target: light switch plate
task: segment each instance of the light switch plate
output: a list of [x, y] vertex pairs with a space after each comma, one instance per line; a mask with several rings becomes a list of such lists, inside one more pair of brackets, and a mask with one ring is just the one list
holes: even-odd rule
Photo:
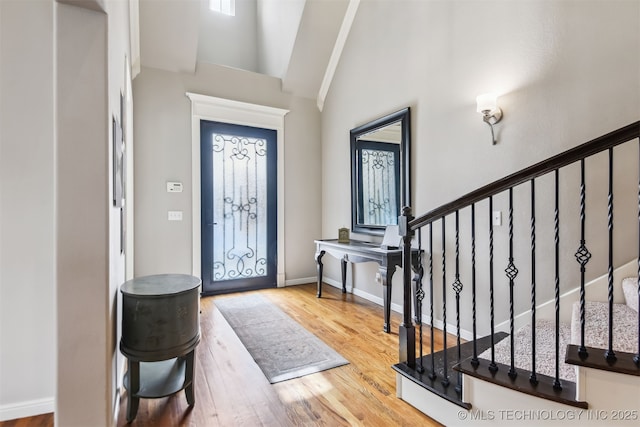
[[171, 221], [182, 221], [183, 212], [181, 211], [168, 211], [168, 220]]
[[493, 211], [493, 225], [496, 226], [501, 226], [502, 224], [502, 218], [501, 211]]

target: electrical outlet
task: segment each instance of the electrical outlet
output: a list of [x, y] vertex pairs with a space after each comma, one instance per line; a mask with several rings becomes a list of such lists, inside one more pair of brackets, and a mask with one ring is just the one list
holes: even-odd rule
[[492, 221], [494, 226], [501, 226], [502, 224], [502, 218], [501, 211], [493, 211], [492, 216], [493, 214], [493, 218]]
[[168, 211], [168, 220], [171, 221], [182, 221], [182, 216], [183, 212], [181, 211]]

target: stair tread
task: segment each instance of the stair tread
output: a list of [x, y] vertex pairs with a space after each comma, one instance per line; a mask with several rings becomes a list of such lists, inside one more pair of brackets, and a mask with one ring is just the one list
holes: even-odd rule
[[[536, 372], [550, 377], [555, 377], [555, 321], [539, 319], [536, 322]], [[514, 366], [524, 370], [531, 370], [532, 366], [531, 331], [531, 325], [528, 324], [516, 331], [514, 341]], [[561, 323], [559, 338], [559, 377], [564, 380], [574, 382], [576, 381], [575, 370], [574, 366], [564, 363], [566, 347], [570, 342], [571, 329], [569, 323]], [[504, 339], [495, 346], [495, 362], [510, 366], [510, 339]], [[478, 356], [491, 361], [491, 350], [489, 349]]]
[[[637, 312], [625, 304], [613, 303], [613, 349], [617, 351], [635, 353], [638, 348], [638, 312]], [[608, 302], [585, 301], [585, 346], [604, 349], [608, 348], [608, 341], [609, 337], [608, 328], [608, 317], [609, 307]], [[571, 340], [570, 344], [580, 345], [580, 306], [577, 301], [573, 306], [572, 320], [571, 325]]]

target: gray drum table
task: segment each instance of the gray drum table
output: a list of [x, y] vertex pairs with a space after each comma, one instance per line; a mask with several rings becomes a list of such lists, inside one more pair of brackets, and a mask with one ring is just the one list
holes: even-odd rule
[[194, 386], [195, 349], [200, 339], [199, 310], [200, 278], [182, 274], [161, 274], [136, 278], [124, 283], [120, 289], [122, 296], [122, 336], [119, 348], [128, 361], [128, 369], [124, 379], [124, 385], [128, 392], [127, 422], [133, 421], [137, 413], [140, 398], [155, 398], [164, 397], [185, 390], [187, 402], [191, 406], [195, 404]]

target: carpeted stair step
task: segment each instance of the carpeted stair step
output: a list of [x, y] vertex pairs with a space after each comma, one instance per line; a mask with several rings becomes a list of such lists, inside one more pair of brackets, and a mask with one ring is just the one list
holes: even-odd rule
[[[627, 305], [614, 303], [613, 306], [613, 350], [618, 351], [632, 353], [637, 352], [638, 346], [638, 312]], [[609, 307], [608, 302], [585, 301], [585, 347], [604, 348], [608, 348], [609, 333], [608, 330]], [[571, 329], [571, 344], [580, 345], [581, 336], [580, 321], [580, 306], [577, 301], [573, 306]]]
[[[536, 321], [536, 372], [540, 374], [555, 377], [555, 321], [541, 319]], [[532, 367], [531, 324], [527, 324], [517, 331], [514, 338], [514, 351], [515, 367], [530, 371]], [[561, 379], [573, 382], [576, 380], [574, 367], [564, 363], [566, 347], [570, 340], [571, 334], [571, 328], [569, 324], [561, 323], [559, 338], [559, 375]], [[507, 365], [511, 365], [510, 350], [510, 338], [505, 338], [495, 346], [495, 362]], [[491, 348], [478, 355], [481, 359], [491, 360]]]

